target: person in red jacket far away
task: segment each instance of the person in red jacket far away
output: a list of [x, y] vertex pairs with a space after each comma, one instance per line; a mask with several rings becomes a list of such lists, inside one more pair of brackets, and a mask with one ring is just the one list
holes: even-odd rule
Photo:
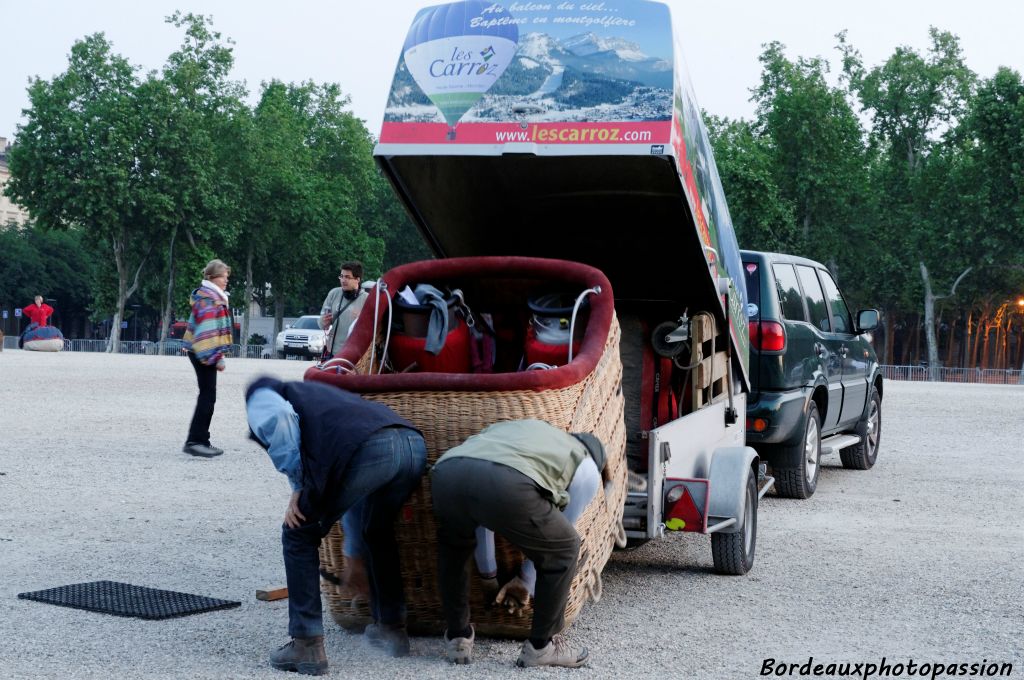
[[22, 313], [29, 318], [32, 323], [41, 326], [47, 326], [49, 317], [54, 313], [54, 309], [49, 305], [44, 303], [41, 295], [34, 296], [34, 303], [26, 306], [22, 308]]

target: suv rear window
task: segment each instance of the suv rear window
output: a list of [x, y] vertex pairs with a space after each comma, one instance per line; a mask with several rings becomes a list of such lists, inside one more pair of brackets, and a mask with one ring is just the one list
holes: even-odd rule
[[755, 305], [760, 306], [760, 270], [757, 262], [744, 262], [745, 278], [748, 297], [748, 302]]
[[775, 264], [773, 266], [782, 312], [785, 319], [793, 321], [806, 321], [803, 303], [797, 278], [792, 265], [786, 264]]
[[830, 316], [823, 292], [814, 268], [803, 265], [797, 265], [797, 269], [804, 292], [811, 322], [822, 331], [830, 332], [831, 328], [829, 317]]

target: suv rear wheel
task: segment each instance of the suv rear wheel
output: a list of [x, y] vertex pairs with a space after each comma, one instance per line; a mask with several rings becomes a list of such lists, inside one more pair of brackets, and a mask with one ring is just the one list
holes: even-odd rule
[[820, 472], [821, 440], [820, 418], [816, 403], [811, 399], [805, 421], [803, 438], [797, 444], [780, 446], [783, 460], [798, 461], [795, 466], [773, 466], [777, 493], [783, 497], [803, 499], [811, 497], [815, 491]]
[[876, 388], [872, 386], [865, 415], [858, 423], [854, 431], [862, 440], [856, 445], [840, 450], [840, 457], [843, 467], [849, 469], [868, 470], [876, 463], [881, 431], [881, 399]]

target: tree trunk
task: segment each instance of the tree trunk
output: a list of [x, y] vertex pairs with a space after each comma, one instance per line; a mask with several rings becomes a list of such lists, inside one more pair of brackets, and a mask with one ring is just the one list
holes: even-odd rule
[[116, 307], [110, 330], [107, 347], [107, 353], [119, 353], [120, 347], [120, 332], [121, 320], [124, 315], [124, 307], [126, 299], [127, 279], [127, 273], [124, 258], [123, 242], [114, 238], [112, 243], [116, 268], [118, 277], [118, 290]]
[[275, 295], [274, 302], [274, 308], [275, 312], [273, 336], [276, 337], [283, 329], [284, 306], [285, 306], [283, 295]]
[[982, 347], [980, 362], [981, 367], [983, 370], [989, 368], [990, 364], [989, 362], [990, 358], [990, 346], [991, 326], [987, 323], [984, 327], [984, 337]]
[[249, 329], [250, 315], [253, 298], [253, 278], [252, 269], [254, 254], [254, 247], [251, 240], [247, 248], [244, 301], [241, 341], [243, 345], [247, 345], [250, 336]]
[[161, 329], [159, 338], [160, 344], [160, 353], [163, 354], [167, 352], [166, 341], [169, 334], [170, 327], [173, 321], [175, 278], [175, 269], [174, 248], [176, 241], [177, 226], [173, 229], [169, 244], [168, 257], [168, 279], [167, 294], [162, 315]]
[[929, 273], [924, 262], [920, 260], [919, 265], [924, 287], [924, 319], [926, 335], [928, 362], [928, 372], [930, 381], [938, 380], [939, 376], [938, 369], [938, 351], [935, 327], [935, 317], [934, 313], [935, 299], [932, 289]]
[[970, 367], [975, 368], [980, 366], [980, 358], [979, 354], [981, 345], [982, 338], [986, 324], [986, 312], [979, 312], [978, 319], [974, 326], [974, 337], [973, 346], [970, 351]]
[[916, 316], [914, 328], [914, 340], [912, 360], [914, 364], [919, 364], [923, 361], [921, 353], [921, 334], [922, 316], [919, 312]]
[[958, 320], [954, 315], [950, 322], [950, 326], [947, 335], [947, 351], [946, 358], [944, 366], [953, 366], [953, 356], [954, 344]]
[[893, 313], [890, 312], [885, 314], [885, 363], [889, 365], [893, 364], [895, 342], [893, 337], [894, 329]]

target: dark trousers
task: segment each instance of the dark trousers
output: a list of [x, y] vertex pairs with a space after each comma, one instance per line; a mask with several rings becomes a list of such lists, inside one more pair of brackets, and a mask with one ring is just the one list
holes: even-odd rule
[[449, 630], [464, 631], [470, 625], [469, 584], [466, 564], [475, 549], [476, 526], [483, 526], [501, 535], [518, 548], [535, 564], [537, 572], [531, 638], [548, 639], [564, 629], [564, 612], [578, 560], [580, 540], [573, 526], [532, 479], [510, 467], [484, 460], [469, 458], [452, 458], [434, 468], [431, 486], [434, 512], [438, 522], [439, 585], [444, 616]]
[[289, 598], [289, 634], [293, 637], [306, 638], [323, 634], [318, 551], [321, 540], [348, 509], [359, 503], [360, 510], [358, 514], [365, 551], [371, 598], [371, 611], [375, 621], [387, 624], [405, 624], [406, 610], [398, 548], [394, 533], [394, 524], [401, 507], [419, 483], [426, 464], [426, 447], [422, 436], [416, 431], [402, 427], [389, 427], [376, 432], [355, 451], [346, 468], [343, 487], [331, 501], [327, 510], [317, 516], [300, 502], [300, 508], [310, 522], [296, 529], [282, 526], [282, 543]]
[[217, 366], [209, 366], [199, 361], [193, 353], [189, 352], [187, 356], [195, 371], [199, 390], [198, 398], [189, 430], [187, 442], [192, 443], [210, 444], [210, 435], [209, 428], [213, 416], [216, 399]]

